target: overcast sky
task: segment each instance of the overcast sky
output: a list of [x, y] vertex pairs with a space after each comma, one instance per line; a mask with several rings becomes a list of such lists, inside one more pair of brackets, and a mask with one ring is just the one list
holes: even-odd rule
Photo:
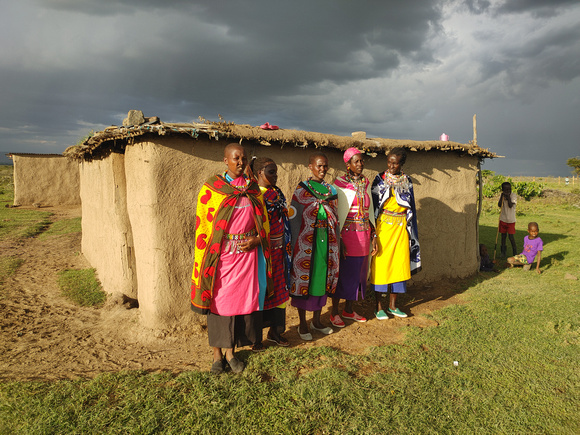
[[570, 175], [565, 159], [580, 155], [580, 2], [576, 0], [383, 0], [201, 1], [175, 0], [0, 0], [0, 152], [60, 153], [91, 131], [120, 124], [131, 108], [167, 122], [190, 122], [201, 117], [258, 125], [267, 121], [280, 127], [344, 135], [363, 129], [371, 137], [432, 140], [447, 132], [451, 140], [466, 143], [473, 138], [472, 117], [477, 114], [478, 144], [506, 157], [486, 161], [484, 167], [506, 175]]

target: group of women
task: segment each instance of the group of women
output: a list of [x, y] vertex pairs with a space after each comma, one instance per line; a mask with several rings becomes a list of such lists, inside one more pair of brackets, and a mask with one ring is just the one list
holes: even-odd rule
[[[324, 180], [328, 170], [328, 158], [321, 152], [312, 153], [309, 162], [310, 177], [297, 186], [289, 207], [277, 183], [277, 165], [271, 158], [260, 157], [254, 160], [246, 172], [247, 160], [244, 148], [237, 144], [229, 144], [224, 151], [225, 173], [209, 178], [199, 193], [197, 205], [195, 253], [191, 298], [193, 310], [208, 315], [208, 337], [214, 356], [211, 372], [219, 373], [230, 367], [233, 372], [241, 372], [245, 365], [234, 356], [233, 347], [251, 345], [255, 351], [262, 348], [262, 327], [269, 327], [266, 339], [282, 346], [289, 344], [282, 334], [285, 329], [285, 310], [289, 297], [299, 316], [298, 334], [305, 342], [313, 339], [312, 333], [332, 334], [334, 329], [322, 323], [321, 313], [329, 295], [332, 299], [330, 322], [335, 328], [345, 327], [345, 321], [366, 322], [367, 318], [354, 311], [353, 302], [364, 298], [370, 262], [370, 286], [376, 293], [375, 317], [382, 321], [392, 316], [407, 317], [396, 305], [396, 295], [406, 292], [406, 281], [421, 267], [412, 181], [401, 171], [407, 155], [402, 148], [395, 148], [387, 155], [387, 170], [377, 175], [372, 183], [363, 175], [364, 159], [360, 150], [350, 147], [343, 155], [347, 173], [337, 178], [332, 185]], [[310, 324], [305, 320], [308, 310], [313, 313]], [[340, 300], [345, 300], [344, 309], [339, 313]], [[382, 301], [388, 293], [388, 304]]]

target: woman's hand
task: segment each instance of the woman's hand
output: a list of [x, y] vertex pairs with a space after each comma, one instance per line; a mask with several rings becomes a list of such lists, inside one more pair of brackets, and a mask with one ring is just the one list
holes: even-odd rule
[[372, 248], [371, 252], [371, 256], [375, 256], [377, 254], [378, 248], [378, 247], [375, 235], [374, 237], [373, 235], [371, 238], [371, 248]]
[[248, 252], [259, 246], [260, 242], [261, 242], [261, 238], [257, 236], [251, 236], [239, 243], [239, 249], [243, 252]]

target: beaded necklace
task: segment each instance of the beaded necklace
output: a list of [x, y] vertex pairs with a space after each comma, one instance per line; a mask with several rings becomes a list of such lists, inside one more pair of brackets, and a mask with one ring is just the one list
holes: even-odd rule
[[345, 177], [346, 181], [354, 186], [356, 190], [356, 194], [357, 200], [358, 205], [357, 218], [361, 219], [364, 215], [364, 197], [366, 184], [364, 176], [361, 174], [359, 178], [355, 178], [353, 174], [348, 170]]
[[306, 182], [311, 191], [320, 196], [324, 198], [328, 197], [332, 195], [332, 192], [329, 184], [323, 181], [316, 181], [318, 183], [322, 185], [327, 188], [327, 192], [323, 193], [317, 190], [311, 183], [311, 181], [315, 181], [309, 178]]
[[393, 185], [400, 184], [404, 182], [406, 182], [406, 177], [402, 170], [399, 174], [391, 174], [390, 172], [386, 171], [385, 173], [384, 180], [386, 184]]
[[383, 175], [383, 179], [386, 186], [393, 189], [398, 192], [405, 192], [409, 190], [411, 186], [411, 184], [407, 176], [402, 171], [398, 174], [394, 175], [386, 171]]
[[242, 174], [242, 177], [244, 177], [245, 185], [241, 186], [233, 185], [231, 182], [235, 180], [225, 171], [223, 175], [224, 179], [233, 187], [237, 190], [240, 191], [244, 191], [248, 188], [249, 184], [249, 178], [245, 175], [247, 174]]

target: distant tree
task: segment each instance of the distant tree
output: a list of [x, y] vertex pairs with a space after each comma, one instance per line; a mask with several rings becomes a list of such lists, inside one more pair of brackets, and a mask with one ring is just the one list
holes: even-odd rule
[[580, 157], [574, 157], [576, 158], [571, 158], [567, 160], [566, 164], [571, 167], [576, 174], [580, 176]]

